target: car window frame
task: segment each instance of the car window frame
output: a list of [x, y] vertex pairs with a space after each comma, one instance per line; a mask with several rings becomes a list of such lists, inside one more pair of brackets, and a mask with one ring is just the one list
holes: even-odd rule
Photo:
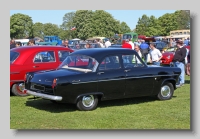
[[[56, 63], [57, 62], [55, 50], [41, 50], [43, 51], [36, 52], [33, 58], [33, 61], [32, 62], [36, 64], [40, 64], [41, 62], [41, 64], [44, 63], [42, 64], [47, 63]], [[53, 51], [54, 55], [54, 59], [56, 59], [54, 61], [42, 62], [43, 61], [39, 62], [35, 62], [35, 59], [36, 55], [42, 52], [50, 52], [48, 51]]]

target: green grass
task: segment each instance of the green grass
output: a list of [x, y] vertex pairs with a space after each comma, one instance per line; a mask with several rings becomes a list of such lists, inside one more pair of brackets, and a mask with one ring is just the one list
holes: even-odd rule
[[186, 82], [184, 86], [175, 90], [173, 98], [170, 100], [164, 101], [160, 101], [150, 97], [137, 98], [125, 99], [117, 100], [105, 101], [99, 103], [97, 109], [93, 111], [78, 111], [74, 104], [55, 104], [47, 100], [37, 99], [33, 101], [32, 96], [22, 97], [10, 96], [10, 129], [186, 129], [190, 130], [190, 78], [186, 75]]

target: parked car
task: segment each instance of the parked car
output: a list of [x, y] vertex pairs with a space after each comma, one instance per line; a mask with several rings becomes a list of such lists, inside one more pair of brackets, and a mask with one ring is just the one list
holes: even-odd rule
[[[156, 96], [160, 100], [167, 100], [171, 99], [176, 88], [176, 83], [179, 76], [181, 72], [181, 68], [169, 67], [164, 67], [152, 65], [146, 65], [138, 55], [136, 51], [128, 49], [114, 48], [110, 49], [106, 48], [91, 48], [91, 49], [75, 51], [68, 56], [56, 70], [52, 70], [35, 72], [30, 72], [26, 74], [25, 83], [25, 87], [24, 92], [30, 95], [50, 100], [54, 102], [72, 103], [76, 105], [79, 110], [88, 111], [93, 110], [97, 107], [98, 101], [102, 101], [106, 100], [128, 98], [133, 97], [152, 96]], [[136, 60], [133, 63], [133, 58]]]
[[[162, 53], [163, 58], [162, 56], [161, 61], [161, 65], [170, 65], [171, 61], [172, 62], [175, 52], [175, 49], [176, 51], [177, 47], [168, 47], [170, 48], [166, 48], [164, 53]], [[187, 48], [186, 49], [190, 50], [190, 46], [183, 46]]]
[[164, 42], [153, 42], [156, 44], [156, 48], [160, 50], [161, 51], [169, 46], [168, 45], [168, 44]]
[[24, 77], [26, 72], [45, 70], [56, 69], [69, 54], [69, 53], [73, 52], [73, 50], [60, 46], [22, 46], [24, 47], [15, 48], [10, 50], [10, 89], [12, 94], [18, 96], [27, 96], [27, 94], [24, 94], [22, 90], [24, 89]]

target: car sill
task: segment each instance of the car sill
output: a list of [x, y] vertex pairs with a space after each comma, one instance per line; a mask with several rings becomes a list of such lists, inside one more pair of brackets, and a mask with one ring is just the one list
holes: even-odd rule
[[61, 96], [57, 96], [49, 95], [45, 94], [32, 91], [24, 89], [24, 93], [28, 93], [27, 94], [42, 98], [51, 100], [60, 101], [62, 100], [62, 97]]

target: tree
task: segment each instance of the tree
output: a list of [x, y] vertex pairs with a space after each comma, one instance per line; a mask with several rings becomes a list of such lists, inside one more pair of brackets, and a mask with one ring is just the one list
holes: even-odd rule
[[22, 13], [18, 13], [13, 15], [10, 17], [10, 37], [13, 38], [18, 38], [33, 37], [33, 23], [32, 18], [27, 15], [21, 14]]
[[149, 17], [148, 16], [144, 14], [141, 19], [140, 17], [137, 23], [136, 28], [137, 29], [135, 29], [138, 34], [142, 35], [146, 35], [147, 30], [148, 32], [149, 21]]
[[92, 10], [77, 10], [73, 19], [73, 26], [77, 27], [76, 28], [76, 30], [70, 32], [71, 36], [71, 38], [73, 38], [77, 37], [84, 40], [88, 38], [93, 36], [92, 30], [91, 26], [92, 28], [92, 14], [93, 14]]
[[190, 11], [188, 10], [179, 10], [174, 13], [176, 17], [177, 24], [177, 28], [178, 30], [185, 29], [190, 29]]
[[161, 26], [161, 36], [166, 36], [170, 35], [169, 33], [171, 32], [169, 31], [176, 30], [178, 25], [177, 23], [176, 16], [173, 12], [172, 14], [167, 13], [162, 16], [158, 18], [160, 26]]
[[154, 18], [156, 17], [152, 15], [151, 17], [150, 15], [149, 21], [148, 28], [145, 35], [148, 36], [159, 36], [161, 33], [161, 27], [157, 18]]
[[44, 36], [55, 36], [53, 35], [58, 36], [60, 32], [60, 27], [59, 29], [58, 25], [50, 23], [46, 23], [45, 25], [44, 23], [43, 30]]
[[123, 21], [120, 25], [120, 34], [125, 34], [123, 33], [131, 32], [131, 30], [129, 26], [124, 22]]
[[36, 22], [33, 26], [33, 31], [34, 37], [39, 37], [43, 39], [44, 37], [44, 24], [40, 23], [41, 22]]
[[92, 30], [92, 34], [93, 36], [97, 36], [108, 37], [108, 38], [112, 37], [116, 34], [120, 34], [120, 22], [114, 19], [111, 14], [103, 10], [97, 10], [93, 12], [92, 20], [92, 24], [91, 26]]
[[70, 13], [66, 13], [63, 18], [63, 22], [62, 25], [61, 25], [64, 30], [70, 30], [73, 25], [73, 19], [75, 15], [75, 12], [68, 12]]

